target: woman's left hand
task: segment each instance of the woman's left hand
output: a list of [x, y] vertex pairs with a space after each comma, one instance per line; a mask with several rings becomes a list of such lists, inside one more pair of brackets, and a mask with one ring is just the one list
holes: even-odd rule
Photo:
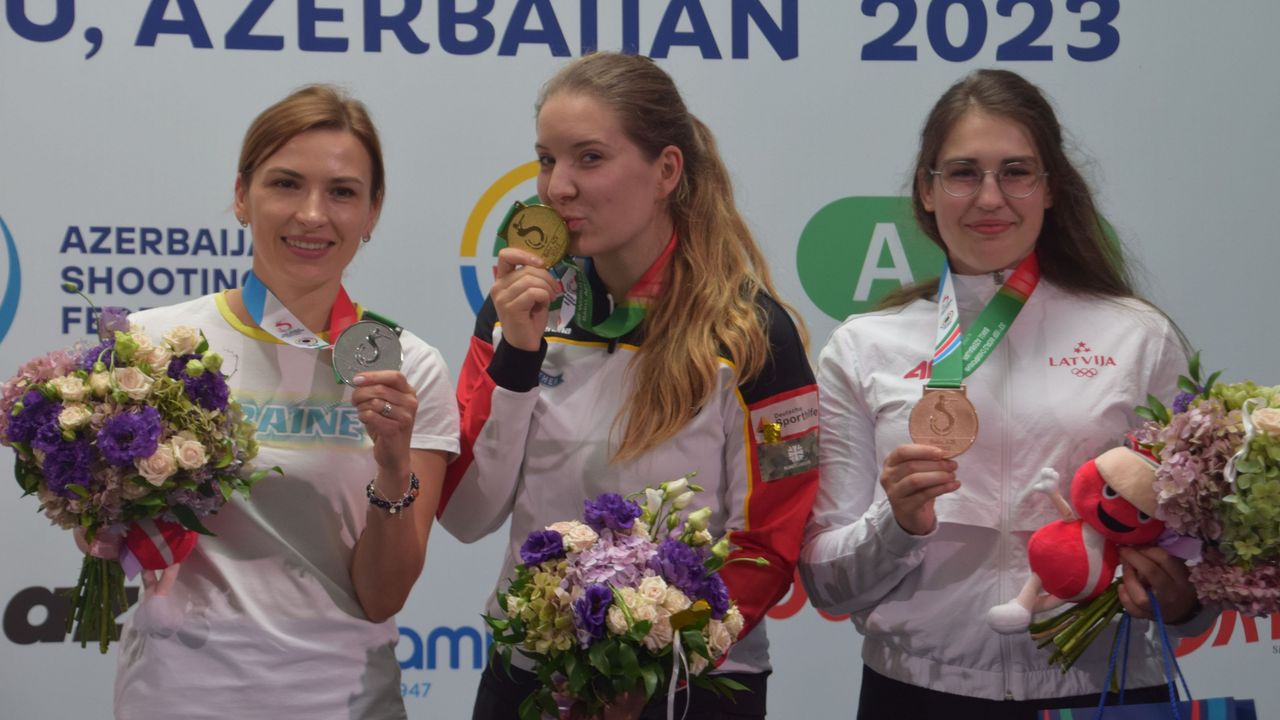
[[410, 441], [418, 408], [417, 396], [402, 373], [394, 370], [362, 372], [353, 379], [356, 386], [351, 398], [351, 404], [358, 409], [358, 416], [374, 443], [374, 456], [378, 466], [398, 476], [407, 477], [410, 469]]
[[1119, 553], [1124, 572], [1118, 591], [1119, 600], [1124, 608], [1131, 616], [1141, 619], [1153, 619], [1153, 614], [1147, 588], [1151, 590], [1159, 603], [1163, 618], [1167, 624], [1179, 624], [1190, 619], [1198, 605], [1195, 589], [1189, 579], [1189, 571], [1184, 561], [1155, 546], [1133, 547], [1121, 546]]

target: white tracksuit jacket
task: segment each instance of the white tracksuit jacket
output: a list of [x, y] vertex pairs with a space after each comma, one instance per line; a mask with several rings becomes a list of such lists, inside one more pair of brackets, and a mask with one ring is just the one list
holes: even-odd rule
[[[1060, 517], [1044, 494], [1026, 491], [1044, 466], [1056, 469], [1065, 485], [1081, 463], [1122, 442], [1125, 433], [1140, 423], [1133, 410], [1151, 394], [1170, 402], [1187, 361], [1175, 330], [1161, 313], [1139, 302], [1079, 297], [1042, 280], [994, 353], [966, 381], [968, 396], [978, 411], [980, 426], [976, 443], [957, 459], [960, 490], [937, 499], [938, 528], [928, 536], [913, 537], [898, 527], [878, 480], [886, 455], [909, 440], [907, 417], [925, 385], [935, 336], [937, 303], [921, 299], [899, 308], [852, 317], [836, 329], [820, 357], [818, 374], [822, 431], [820, 488], [801, 555], [801, 574], [813, 605], [833, 613], [852, 613], [855, 626], [864, 634], [863, 659], [872, 670], [897, 680], [945, 692], [994, 699], [1029, 699], [1093, 693], [1102, 688], [1110, 642], [1105, 635], [1066, 674], [1047, 665], [1048, 651], [1038, 649], [1027, 635], [1000, 636], [985, 622], [988, 609], [1015, 596], [1028, 576], [1026, 542], [1034, 530]], [[963, 328], [967, 328], [1000, 285], [993, 275], [955, 277]], [[1161, 684], [1161, 666], [1153, 635], [1132, 643], [1129, 687]], [[1179, 630], [1199, 632], [1214, 615], [1206, 612]]]

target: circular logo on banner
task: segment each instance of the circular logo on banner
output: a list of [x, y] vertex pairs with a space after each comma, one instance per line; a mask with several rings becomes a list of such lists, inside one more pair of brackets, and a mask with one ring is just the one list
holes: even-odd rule
[[842, 320], [853, 314], [870, 311], [885, 294], [902, 286], [939, 273], [944, 259], [942, 251], [920, 232], [913, 219], [909, 197], [887, 196], [883, 197], [849, 197], [835, 200], [819, 210], [807, 223], [797, 244], [797, 270], [803, 288], [814, 304], [833, 319]]
[[5, 338], [16, 316], [21, 290], [21, 270], [15, 242], [5, 221], [0, 216], [0, 232], [3, 236], [4, 248], [3, 256], [6, 268], [3, 274], [5, 281], [3, 294], [0, 298], [0, 343]]
[[[460, 250], [460, 274], [464, 293], [473, 312], [478, 313], [482, 307], [492, 281], [493, 269], [493, 260], [501, 246], [496, 238], [499, 225], [510, 207], [517, 199], [528, 202], [537, 200], [536, 195], [528, 197], [529, 188], [521, 187], [537, 177], [539, 169], [537, 160], [516, 167], [497, 180], [482, 194], [469, 215], [463, 232]], [[480, 254], [482, 246], [484, 255]]]

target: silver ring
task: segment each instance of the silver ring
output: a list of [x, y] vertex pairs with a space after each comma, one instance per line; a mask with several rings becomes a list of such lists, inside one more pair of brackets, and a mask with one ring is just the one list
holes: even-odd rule
[[391, 403], [385, 401], [380, 413], [383, 417], [387, 417], [389, 418], [392, 414], [393, 407]]

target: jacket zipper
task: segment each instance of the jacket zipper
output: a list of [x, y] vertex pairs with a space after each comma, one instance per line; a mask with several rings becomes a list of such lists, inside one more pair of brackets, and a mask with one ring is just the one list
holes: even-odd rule
[[[1001, 486], [1001, 519], [999, 548], [1000, 598], [1013, 597], [1009, 581], [1009, 550], [1008, 543], [1010, 510], [1009, 505], [1009, 430], [1011, 425], [1009, 409], [1011, 405], [1007, 343], [1001, 342], [1000, 347], [1002, 370], [1001, 426], [1002, 430], [1000, 453], [1000, 470], [999, 475]], [[1002, 673], [1006, 700], [1015, 700], [1010, 685], [1010, 668], [1012, 652], [1012, 637], [1001, 634]], [[999, 285], [999, 272], [994, 274]]]

